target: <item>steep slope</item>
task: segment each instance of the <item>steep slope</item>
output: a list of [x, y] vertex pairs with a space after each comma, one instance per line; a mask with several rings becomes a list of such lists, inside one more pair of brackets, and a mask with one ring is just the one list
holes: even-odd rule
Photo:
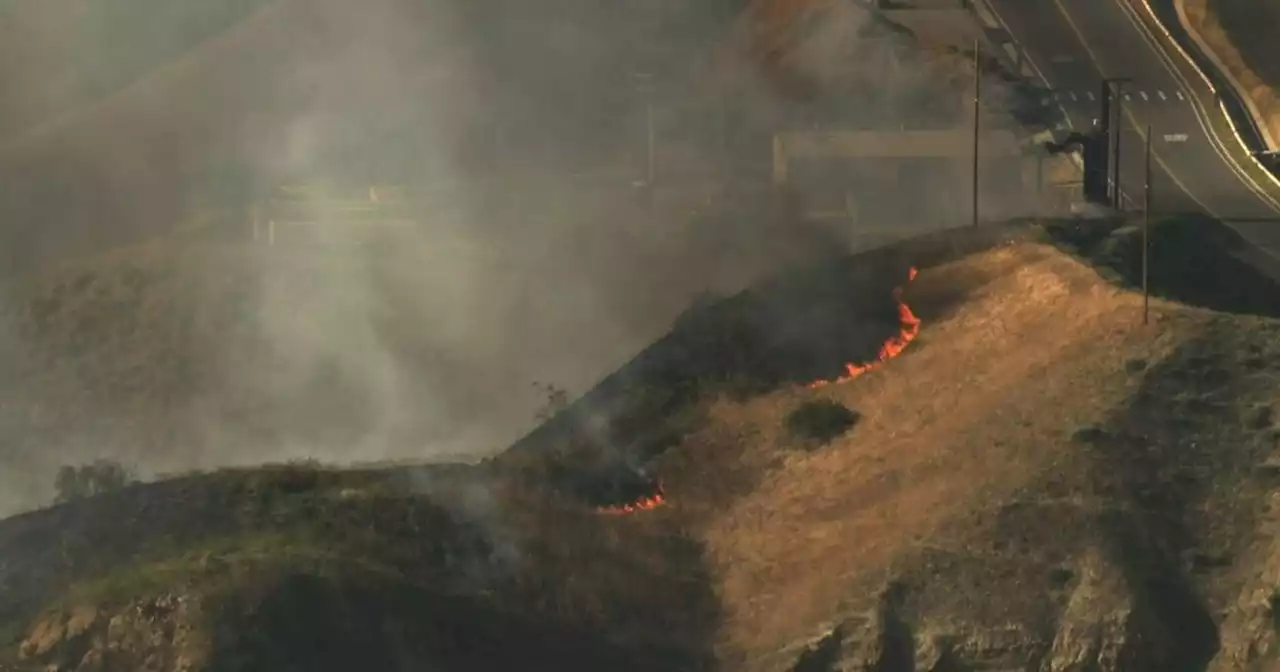
[[86, 3], [75, 0], [58, 0], [36, 3], [7, 3], [0, 27], [0, 97], [7, 102], [0, 114], [0, 138], [9, 138], [42, 121], [61, 116], [107, 96], [224, 31], [266, 4], [265, 0], [219, 0], [191, 5], [142, 0], [110, 3]]
[[[184, 477], [21, 516], [1, 523], [3, 664], [19, 669], [261, 669], [266, 666], [486, 669], [520, 659], [525, 669], [919, 669], [1252, 670], [1274, 663], [1274, 531], [1268, 520], [1274, 477], [1277, 322], [1268, 317], [1224, 313], [1155, 299], [1149, 326], [1141, 326], [1142, 297], [1113, 284], [1129, 276], [1137, 247], [1133, 230], [1095, 224], [998, 229], [923, 239], [781, 279], [687, 316], [672, 333], [510, 452], [479, 466], [335, 472], [299, 466]], [[1223, 306], [1275, 313], [1273, 288], [1232, 262], [1232, 240], [1202, 222], [1168, 222], [1157, 230], [1154, 277], [1161, 292], [1194, 300], [1211, 298], [1204, 288], [1236, 288]], [[788, 416], [822, 399], [857, 411], [852, 428], [825, 443], [797, 438]], [[840, 375], [844, 362], [866, 362], [905, 326], [890, 287], [906, 285], [900, 297], [921, 321], [920, 333], [896, 356], [851, 381], [815, 387], [808, 383]], [[1191, 264], [1208, 272], [1193, 285], [1176, 284]], [[606, 516], [633, 498], [649, 510]]]
[[[742, 402], [724, 398], [711, 404], [699, 425], [648, 468], [661, 476], [667, 507], [698, 529], [724, 614], [717, 636], [718, 659], [733, 669], [848, 669], [1009, 669], [1200, 670], [1212, 659], [1219, 669], [1253, 669], [1274, 657], [1267, 605], [1271, 527], [1267, 522], [1276, 432], [1272, 420], [1276, 323], [1267, 318], [1226, 315], [1155, 300], [1151, 326], [1141, 326], [1141, 297], [1115, 287], [1082, 262], [1038, 243], [1016, 242], [957, 262], [931, 264], [927, 248], [912, 252], [921, 270], [905, 295], [924, 328], [902, 355], [851, 382], [812, 389], [792, 385]], [[1271, 286], [1224, 253], [1237, 243], [1204, 222], [1170, 222], [1157, 240], [1156, 287], [1185, 298], [1277, 314]], [[573, 428], [602, 413], [634, 428], [647, 405], [618, 402], [628, 384], [636, 395], [675, 373], [654, 356], [607, 394], [587, 398], [575, 419], [531, 437], [521, 449], [572, 444]], [[836, 400], [862, 418], [850, 432], [817, 450], [807, 450], [786, 430], [788, 413], [817, 398]], [[1052, 238], [1071, 242], [1127, 276], [1136, 260], [1133, 231], [1099, 224], [1055, 230]], [[743, 344], [750, 318], [719, 313], [719, 327], [737, 335], [667, 360], [685, 363], [720, 358], [725, 343]], [[789, 351], [779, 338], [759, 335], [731, 359], [741, 375]], [[1184, 270], [1210, 262], [1195, 246], [1218, 246], [1212, 274], [1187, 284]], [[603, 445], [637, 456], [654, 448], [605, 431]], [[816, 300], [790, 316], [811, 321]], [[689, 375], [719, 378], [712, 363]], [[868, 361], [876, 350], [868, 343], [857, 361]]]
[[[628, 73], [656, 52], [672, 71], [715, 41], [737, 1], [689, 5], [671, 1], [613, 8], [581, 0], [561, 0], [537, 7], [509, 0], [479, 2], [380, 0], [362, 3], [282, 0], [261, 8], [224, 32], [89, 105], [44, 118], [15, 137], [0, 136], [0, 218], [5, 220], [4, 271], [25, 271], [46, 262], [145, 239], [175, 227], [214, 183], [232, 176], [259, 186], [295, 179], [347, 178], [434, 186], [489, 160], [494, 138], [500, 136], [503, 167], [532, 164], [534, 170], [578, 171], [601, 145], [615, 154], [626, 113], [638, 108]], [[667, 34], [667, 40], [649, 39], [655, 31]]]

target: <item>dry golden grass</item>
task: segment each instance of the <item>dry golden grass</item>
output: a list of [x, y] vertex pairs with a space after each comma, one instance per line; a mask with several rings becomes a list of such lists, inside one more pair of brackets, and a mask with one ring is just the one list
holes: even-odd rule
[[[641, 669], [781, 669], [795, 661], [797, 648], [834, 622], [858, 622], [890, 581], [911, 581], [933, 611], [917, 621], [922, 633], [954, 627], [979, 631], [990, 612], [999, 623], [1036, 623], [1022, 608], [1033, 601], [1047, 613], [1063, 605], [1047, 594], [1047, 575], [1068, 557], [1087, 559], [1069, 567], [1084, 573], [1109, 538], [1091, 526], [1093, 512], [1127, 510], [1125, 537], [1164, 516], [1190, 519], [1202, 508], [1197, 498], [1142, 479], [1166, 465], [1195, 467], [1184, 446], [1151, 441], [1085, 446], [1079, 429], [1125, 433], [1189, 432], [1192, 440], [1223, 444], [1205, 452], [1215, 474], [1246, 473], [1261, 461], [1247, 442], [1264, 451], [1274, 438], [1253, 413], [1274, 395], [1274, 322], [1265, 318], [1231, 316], [1155, 300], [1151, 326], [1140, 326], [1141, 297], [1114, 285], [1077, 257], [1010, 230], [988, 239], [1005, 242], [964, 258], [959, 248], [920, 246], [884, 251], [923, 266], [904, 297], [925, 322], [922, 331], [902, 356], [851, 382], [817, 389], [788, 385], [746, 400], [710, 399], [707, 417], [655, 464], [669, 504], [634, 516], [601, 516], [567, 491], [559, 491], [539, 466], [573, 466], [575, 458], [532, 452], [505, 457], [471, 472], [453, 471], [424, 492], [438, 502], [462, 502], [482, 491], [490, 508], [478, 508], [491, 536], [518, 551], [492, 582], [476, 584], [482, 602], [533, 620], [600, 635], [630, 651], [659, 651], [652, 660], [687, 662]], [[428, 587], [455, 584], [439, 566], [429, 539], [454, 539], [458, 532], [423, 534], [417, 501], [394, 496], [385, 484], [361, 501], [300, 493], [313, 507], [294, 507], [300, 521], [261, 523], [271, 530], [321, 522], [361, 543], [349, 553], [359, 562], [396, 566]], [[824, 446], [803, 450], [784, 420], [799, 404], [819, 398], [835, 400], [862, 415], [856, 427]], [[1223, 529], [1228, 541], [1205, 541], [1204, 547], [1246, 548], [1255, 530], [1248, 513], [1257, 495], [1233, 480], [1207, 484], [1227, 492], [1202, 528]], [[193, 505], [161, 508], [172, 525], [204, 530]], [[103, 511], [104, 520], [123, 521], [139, 539], [161, 532], [128, 512]], [[918, 561], [935, 552], [962, 559], [950, 570]], [[1140, 504], [1145, 489], [1180, 497], [1173, 503]], [[1188, 385], [1184, 377], [1232, 379], [1232, 387]], [[1245, 577], [1215, 587], [1215, 594], [1235, 598]], [[146, 505], [153, 498], [139, 489], [114, 504]], [[225, 516], [224, 498], [209, 498], [207, 516]], [[965, 563], [996, 567], [997, 578], [978, 576]], [[1148, 400], [1137, 418], [1129, 414], [1141, 388]], [[1169, 430], [1169, 417], [1206, 424]], [[862, 269], [877, 267], [871, 254], [854, 261]], [[1030, 512], [1010, 524], [1012, 504]], [[864, 281], [832, 273], [832, 283]], [[1038, 529], [1029, 542], [1020, 524]], [[421, 558], [406, 551], [424, 543]], [[1240, 577], [1257, 568], [1242, 563]], [[101, 520], [83, 529], [104, 530]], [[125, 544], [113, 553], [129, 558]]]
[[[1128, 397], [1133, 387], [1123, 365], [1131, 357], [1159, 359], [1178, 342], [1174, 331], [1139, 327], [1141, 297], [1116, 289], [1079, 261], [1041, 244], [1019, 243], [923, 272], [908, 292], [908, 303], [980, 279], [981, 285], [969, 301], [951, 315], [925, 324], [921, 337], [901, 358], [854, 382], [817, 390], [782, 391], [741, 404], [717, 403], [707, 429], [687, 441], [682, 455], [670, 458], [668, 491], [676, 506], [703, 526], [711, 568], [726, 612], [720, 642], [725, 651], [763, 653], [805, 637], [883, 579], [895, 558], [948, 535], [963, 535], [966, 516], [1024, 485], [1062, 458], [1073, 430], [1099, 421]], [[799, 401], [816, 395], [829, 396], [864, 414], [857, 428], [815, 453], [787, 452], [782, 419]], [[1157, 303], [1157, 317], [1170, 308]], [[743, 488], [742, 478], [759, 481]]]

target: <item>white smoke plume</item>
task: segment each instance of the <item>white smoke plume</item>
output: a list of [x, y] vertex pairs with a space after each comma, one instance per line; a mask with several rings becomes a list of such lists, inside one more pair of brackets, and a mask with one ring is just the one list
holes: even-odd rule
[[[873, 240], [848, 221], [815, 222], [749, 205], [769, 190], [770, 133], [815, 123], [876, 129], [891, 120], [928, 121], [931, 103], [950, 110], [959, 96], [935, 67], [896, 40], [875, 38], [862, 10], [847, 2], [776, 39], [797, 44], [780, 78], [736, 19], [746, 1], [611, 3], [571, 0], [537, 3], [508, 0], [277, 0], [245, 15], [228, 30], [110, 94], [35, 120], [13, 117], [0, 144], [0, 221], [15, 282], [6, 297], [13, 336], [0, 354], [20, 363], [3, 391], [12, 416], [0, 430], [0, 512], [46, 502], [56, 466], [103, 457], [120, 459], [143, 474], [310, 457], [335, 463], [489, 455], [530, 429], [540, 402], [535, 380], [581, 393], [661, 334], [696, 296], [729, 293], [791, 265], [842, 255]], [[279, 226], [274, 247], [250, 242], [247, 219], [231, 217], [182, 237], [170, 231], [204, 209], [229, 171], [259, 197], [278, 185], [306, 183], [356, 193], [372, 184], [401, 184], [414, 197], [416, 226], [371, 244], [346, 229], [330, 229], [318, 243], [313, 228]], [[917, 196], [913, 219], [900, 221], [901, 235], [956, 224], [955, 206]], [[885, 181], [851, 172], [842, 178], [864, 201], [901, 201], [912, 185], [881, 195]], [[653, 191], [633, 185], [647, 176], [648, 129], [655, 129]], [[36, 267], [68, 258], [84, 260], [31, 278]], [[7, 85], [35, 92], [48, 83], [26, 76]], [[148, 243], [103, 257], [103, 248]], [[44, 15], [44, 30], [70, 30]]]

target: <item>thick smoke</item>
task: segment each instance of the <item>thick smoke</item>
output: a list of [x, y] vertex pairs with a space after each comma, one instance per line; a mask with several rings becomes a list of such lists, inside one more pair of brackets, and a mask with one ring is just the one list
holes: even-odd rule
[[[958, 91], [943, 69], [878, 31], [852, 2], [769, 35], [741, 13], [746, 1], [625, 3], [495, 0], [278, 0], [112, 96], [70, 110], [42, 126], [14, 124], [0, 148], [0, 215], [15, 278], [51, 261], [88, 259], [12, 285], [7, 356], [33, 364], [10, 377], [8, 428], [0, 511], [47, 501], [53, 472], [62, 463], [114, 456], [144, 474], [307, 457], [337, 462], [479, 456], [497, 451], [531, 427], [540, 402], [536, 381], [581, 393], [660, 334], [698, 296], [727, 294], [789, 266], [843, 254], [880, 239], [959, 224], [954, 201], [915, 197], [916, 209], [881, 223], [876, 237], [848, 220], [806, 221], [770, 197], [770, 135], [781, 128], [883, 128], [958, 124]], [[247, 195], [260, 198], [278, 185], [304, 183], [353, 194], [373, 185], [402, 185], [413, 197], [414, 227], [367, 235], [359, 228], [278, 226], [274, 246], [251, 240], [246, 216], [225, 217], [191, 235], [170, 234], [173, 225]], [[860, 200], [859, 212], [890, 212], [912, 189], [869, 171], [840, 173], [838, 182]], [[148, 245], [101, 258], [101, 249], [146, 241]], [[940, 193], [965, 188], [960, 182], [934, 185]], [[651, 128], [654, 183], [647, 179]]]

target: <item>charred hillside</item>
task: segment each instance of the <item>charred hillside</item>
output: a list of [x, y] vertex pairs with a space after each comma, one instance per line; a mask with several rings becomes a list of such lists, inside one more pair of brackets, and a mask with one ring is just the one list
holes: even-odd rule
[[[1141, 327], [1142, 298], [1123, 286], [1136, 247], [1131, 229], [1108, 222], [1016, 226], [921, 239], [761, 286], [707, 307], [513, 450], [482, 465], [340, 471], [303, 464], [186, 476], [26, 514], [0, 522], [4, 570], [2, 663], [16, 669], [247, 669], [304, 664], [310, 669], [417, 669], [428, 662], [450, 669], [485, 669], [520, 662], [531, 669], [829, 669], [852, 664], [891, 670], [994, 666], [1147, 670], [1256, 669], [1273, 658], [1270, 498], [1278, 433], [1273, 422], [1275, 321], [1247, 311], [1271, 291], [1212, 238], [1211, 224], [1171, 221], [1156, 226], [1160, 295], [1211, 285], [1257, 287], [1257, 295], [1229, 294], [1231, 313], [1154, 299], [1151, 324]], [[788, 326], [838, 308], [868, 332], [861, 341], [837, 321], [807, 323], [804, 334], [827, 329], [847, 344], [791, 368], [763, 362], [786, 357]], [[864, 374], [839, 382], [846, 365], [880, 361], [881, 346], [910, 332], [903, 306], [920, 322], [914, 339]], [[1212, 280], [1180, 287], [1176, 266], [1218, 269]]]

